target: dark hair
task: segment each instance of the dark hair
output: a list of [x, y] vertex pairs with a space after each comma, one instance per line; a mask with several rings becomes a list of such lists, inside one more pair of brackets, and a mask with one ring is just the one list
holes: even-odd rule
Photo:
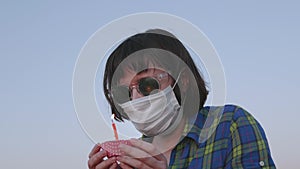
[[[199, 106], [196, 108], [198, 112], [203, 106], [207, 98], [208, 92], [205, 83], [188, 51], [184, 46], [175, 36], [168, 32], [160, 29], [156, 29], [154, 30], [150, 30], [144, 33], [140, 33], [132, 36], [128, 38], [119, 45], [110, 55], [106, 63], [104, 75], [103, 85], [104, 91], [105, 96], [109, 103], [111, 107], [112, 113], [115, 114], [115, 119], [119, 121], [123, 121], [123, 118], [128, 118], [121, 111], [120, 107], [114, 103], [111, 92], [112, 85], [117, 82], [113, 82], [113, 77], [116, 70], [120, 65], [128, 56], [136, 54], [137, 55], [133, 57], [147, 57], [137, 54], [137, 52], [148, 49], [161, 51], [165, 51], [174, 55], [181, 59], [188, 67], [192, 73], [194, 77], [196, 82], [196, 86], [189, 86], [188, 90], [191, 92], [185, 94], [190, 96], [190, 100], [186, 100], [185, 102], [193, 102], [193, 96], [200, 97], [200, 101]], [[181, 64], [176, 64], [168, 61], [171, 59], [166, 59], [165, 63], [159, 59], [161, 58], [155, 54], [147, 52], [146, 55], [152, 55], [151, 59], [141, 59], [144, 61], [138, 61], [138, 60], [134, 63], [130, 63], [132, 69], [138, 69], [142, 66], [154, 60], [155, 63], [159, 63], [162, 67], [173, 71], [174, 74], [178, 75], [180, 69], [184, 66]], [[175, 88], [174, 92], [180, 103], [180, 94], [179, 90]], [[196, 94], [195, 91], [200, 91]]]

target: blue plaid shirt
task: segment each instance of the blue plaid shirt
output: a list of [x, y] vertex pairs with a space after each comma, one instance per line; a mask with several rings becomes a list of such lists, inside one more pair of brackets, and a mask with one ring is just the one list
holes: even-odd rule
[[[266, 136], [260, 124], [245, 110], [240, 107], [232, 105], [227, 105], [223, 107], [206, 107], [202, 108], [192, 126], [188, 127], [190, 130], [186, 131], [186, 135], [176, 146], [172, 151], [171, 154], [169, 166], [170, 169], [183, 169], [187, 168], [192, 169], [216, 169], [222, 168], [229, 169], [233, 168], [237, 169], [246, 168], [248, 169], [257, 168], [271, 169], [276, 168], [271, 156]], [[223, 111], [221, 119], [216, 125], [216, 130], [203, 142], [199, 140], [200, 134], [208, 114], [209, 110], [214, 111]]]

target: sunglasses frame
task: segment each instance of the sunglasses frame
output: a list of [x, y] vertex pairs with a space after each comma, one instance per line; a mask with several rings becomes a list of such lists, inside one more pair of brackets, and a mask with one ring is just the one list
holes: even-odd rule
[[157, 74], [154, 76], [142, 77], [144, 78], [139, 79], [137, 83], [131, 84], [133, 85], [128, 86], [130, 96], [132, 96], [132, 90], [135, 88], [138, 92], [138, 93], [143, 95], [144, 96], [148, 96], [146, 95], [142, 92], [141, 93], [140, 87], [141, 81], [148, 78], [154, 79], [157, 83], [158, 84], [158, 88], [159, 90], [161, 86], [160, 81], [163, 79], [168, 77], [169, 75], [169, 74], [165, 72], [166, 73], [161, 73]]
[[[135, 89], [136, 89], [138, 93], [144, 96], [148, 96], [146, 95], [144, 95], [140, 90], [140, 81], [143, 79], [149, 78], [153, 79], [157, 82], [158, 86], [158, 90], [159, 89], [161, 88], [161, 84], [160, 82], [162, 79], [169, 78], [169, 73], [165, 72], [163, 73], [161, 73], [155, 74], [151, 76], [142, 77], [141, 79], [140, 79], [135, 83], [128, 86], [124, 85], [117, 86], [116, 88], [121, 88], [119, 87], [126, 88], [128, 91], [129, 100], [132, 100], [132, 90]], [[114, 98], [113, 91], [112, 93], [112, 97]]]

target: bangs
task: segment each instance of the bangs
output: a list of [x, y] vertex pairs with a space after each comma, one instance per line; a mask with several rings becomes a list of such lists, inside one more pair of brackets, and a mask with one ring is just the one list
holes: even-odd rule
[[112, 84], [110, 85], [114, 85], [118, 84], [118, 79], [122, 78], [124, 76], [124, 72], [125, 70], [129, 70], [134, 72], [138, 74], [139, 73], [145, 71], [145, 70], [153, 68], [162, 70], [170, 74], [173, 78], [178, 76], [180, 70], [184, 67], [182, 64], [183, 63], [178, 56], [170, 52], [165, 50], [159, 49], [149, 48], [151, 49], [146, 49], [135, 52], [125, 58], [115, 67], [112, 80]]

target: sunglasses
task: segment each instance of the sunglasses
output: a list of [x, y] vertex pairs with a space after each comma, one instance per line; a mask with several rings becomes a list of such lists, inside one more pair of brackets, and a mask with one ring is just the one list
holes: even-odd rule
[[112, 88], [111, 93], [112, 91], [112, 96], [114, 100], [116, 102], [121, 104], [126, 102], [132, 100], [132, 93], [133, 89], [136, 89], [138, 93], [144, 96], [149, 96], [147, 95], [153, 94], [158, 92], [160, 88], [160, 81], [164, 79], [168, 78], [169, 74], [167, 73], [161, 73], [150, 77], [144, 77], [140, 79], [135, 83], [129, 86], [123, 85], [117, 86]]

